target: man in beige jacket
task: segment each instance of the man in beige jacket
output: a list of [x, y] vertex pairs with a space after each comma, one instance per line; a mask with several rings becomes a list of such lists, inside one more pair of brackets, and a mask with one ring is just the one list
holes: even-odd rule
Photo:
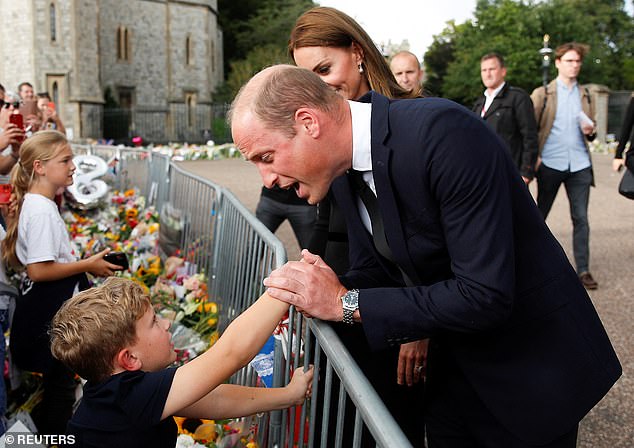
[[558, 77], [545, 87], [536, 88], [530, 96], [533, 102], [538, 129], [539, 151], [537, 178], [538, 193], [537, 204], [545, 220], [549, 212], [562, 182], [569, 200], [573, 227], [573, 251], [576, 267], [581, 281], [586, 289], [595, 289], [599, 286], [589, 271], [589, 236], [588, 207], [590, 186], [594, 184], [591, 158], [587, 142], [595, 137], [594, 113], [589, 91], [576, 82], [584, 57], [588, 50], [588, 46], [573, 42], [557, 47], [555, 51], [555, 62], [558, 72]]

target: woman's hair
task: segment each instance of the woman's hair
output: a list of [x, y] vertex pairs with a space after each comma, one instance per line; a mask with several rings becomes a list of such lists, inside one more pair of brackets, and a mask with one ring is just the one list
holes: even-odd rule
[[365, 76], [371, 89], [390, 98], [409, 98], [421, 96], [421, 91], [408, 92], [397, 84], [387, 62], [365, 30], [353, 19], [344, 13], [336, 9], [328, 7], [316, 7], [307, 11], [298, 18], [291, 32], [288, 49], [289, 53], [292, 59], [296, 49], [304, 47], [325, 47], [348, 48], [355, 42], [362, 51], [364, 72], [359, 75]]
[[113, 373], [115, 358], [120, 350], [137, 342], [136, 323], [151, 306], [150, 300], [140, 285], [130, 280], [116, 277], [109, 277], [101, 286], [92, 288], [77, 294], [63, 304], [54, 317], [51, 323], [51, 349], [53, 356], [82, 377], [91, 381], [100, 382], [106, 379]]
[[8, 221], [6, 236], [1, 244], [3, 262], [18, 269], [22, 266], [16, 254], [16, 245], [18, 237], [18, 221], [24, 197], [29, 190], [35, 180], [34, 163], [37, 160], [45, 162], [55, 157], [62, 147], [68, 144], [66, 137], [58, 131], [48, 130], [36, 132], [32, 137], [26, 139], [19, 150], [19, 160], [11, 170], [11, 182], [17, 205], [14, 218]]

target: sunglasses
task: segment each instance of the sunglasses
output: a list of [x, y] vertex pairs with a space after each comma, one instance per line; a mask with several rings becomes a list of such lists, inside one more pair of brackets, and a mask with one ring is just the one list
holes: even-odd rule
[[10, 102], [5, 102], [4, 100], [0, 100], [0, 107], [7, 109], [11, 106], [12, 106], [17, 109], [20, 105], [20, 102], [18, 101], [12, 103]]

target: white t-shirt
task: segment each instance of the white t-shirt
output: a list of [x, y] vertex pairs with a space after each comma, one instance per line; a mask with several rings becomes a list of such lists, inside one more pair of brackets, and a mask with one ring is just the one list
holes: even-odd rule
[[[7, 278], [6, 275], [5, 270], [4, 263], [0, 261], [0, 282], [7, 284], [9, 283]], [[4, 228], [0, 225], [0, 242], [5, 238], [6, 234], [6, 232]]]
[[18, 238], [16, 246], [16, 254], [21, 263], [25, 266], [29, 264], [47, 261], [53, 261], [61, 263], [75, 262], [76, 258], [73, 254], [68, 233], [64, 222], [60, 215], [56, 203], [40, 194], [27, 193], [24, 198], [19, 218], [18, 229]]

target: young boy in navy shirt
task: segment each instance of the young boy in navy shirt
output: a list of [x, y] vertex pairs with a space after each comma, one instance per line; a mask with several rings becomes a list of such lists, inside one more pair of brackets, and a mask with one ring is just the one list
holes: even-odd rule
[[313, 370], [297, 369], [288, 387], [268, 389], [222, 384], [226, 379], [252, 359], [265, 342], [288, 309], [287, 305], [264, 294], [248, 309], [230, 324], [220, 339], [207, 351], [179, 368], [167, 368], [176, 358], [169, 328], [170, 322], [155, 314], [148, 297], [139, 285], [129, 280], [111, 277], [101, 286], [84, 291], [67, 300], [55, 316], [51, 325], [51, 348], [54, 356], [87, 381], [81, 402], [68, 426], [68, 434], [74, 436], [74, 446], [89, 447], [175, 447], [177, 432], [172, 416], [213, 419], [238, 417], [300, 404], [309, 396]]

